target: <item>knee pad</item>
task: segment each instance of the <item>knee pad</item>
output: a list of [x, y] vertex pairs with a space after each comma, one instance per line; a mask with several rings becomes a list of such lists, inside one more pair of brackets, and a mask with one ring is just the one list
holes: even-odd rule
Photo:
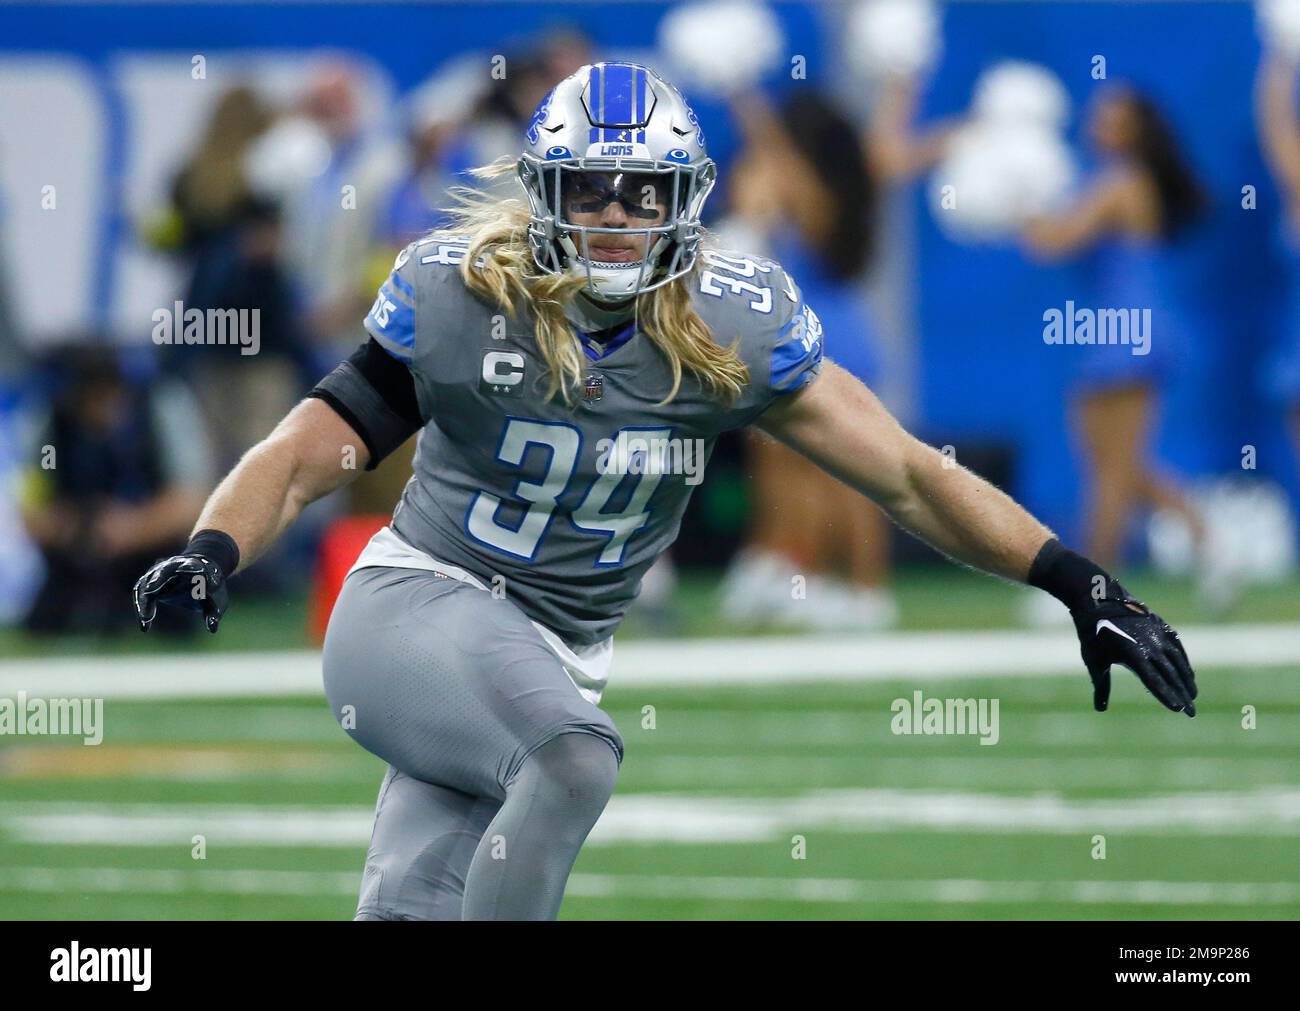
[[619, 769], [618, 752], [609, 738], [602, 734], [580, 731], [570, 731], [556, 735], [532, 751], [522, 764], [516, 782], [526, 779], [529, 787], [541, 793], [551, 794], [566, 804], [574, 803], [593, 807], [598, 815], [612, 793]]

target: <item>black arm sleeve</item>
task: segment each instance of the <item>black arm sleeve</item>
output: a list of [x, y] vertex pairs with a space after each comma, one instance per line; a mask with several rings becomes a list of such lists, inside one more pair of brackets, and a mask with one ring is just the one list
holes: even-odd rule
[[307, 395], [323, 400], [354, 429], [369, 451], [370, 459], [365, 469], [370, 471], [426, 423], [419, 408], [413, 377], [406, 365], [391, 356], [371, 337], [347, 359], [322, 379]]

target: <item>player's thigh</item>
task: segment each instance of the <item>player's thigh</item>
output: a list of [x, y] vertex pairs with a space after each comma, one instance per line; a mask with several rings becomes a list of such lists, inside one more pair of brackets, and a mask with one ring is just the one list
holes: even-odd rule
[[374, 567], [356, 571], [346, 579], [327, 629], [324, 652], [325, 688], [336, 717], [357, 742], [410, 776], [480, 796], [501, 798], [525, 758], [540, 745], [564, 732], [585, 732], [606, 738], [621, 759], [622, 741], [609, 715], [583, 698], [534, 626], [513, 604], [467, 584], [419, 570]]

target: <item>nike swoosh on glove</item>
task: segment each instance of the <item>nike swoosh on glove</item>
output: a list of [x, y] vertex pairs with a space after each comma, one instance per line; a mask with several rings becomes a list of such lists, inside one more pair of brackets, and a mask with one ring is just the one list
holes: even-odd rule
[[1118, 664], [1128, 667], [1165, 707], [1195, 717], [1194, 701], [1198, 693], [1191, 665], [1177, 632], [1157, 614], [1129, 595], [1117, 581], [1109, 580], [1108, 589], [1117, 594], [1071, 610], [1084, 662], [1094, 686], [1094, 709], [1099, 712], [1107, 710], [1111, 686], [1111, 665]]
[[155, 617], [158, 603], [180, 607], [202, 613], [208, 630], [216, 634], [221, 619], [229, 605], [229, 597], [224, 574], [216, 563], [203, 556], [183, 554], [164, 559], [148, 570], [134, 585], [134, 599], [141, 630], [146, 632]]
[[1092, 561], [1064, 547], [1055, 537], [1041, 547], [1025, 581], [1050, 593], [1068, 607], [1080, 641], [1082, 657], [1094, 685], [1094, 708], [1099, 712], [1107, 710], [1111, 686], [1110, 669], [1115, 663], [1128, 667], [1165, 707], [1194, 717], [1197, 692], [1193, 670], [1177, 632], [1157, 614], [1129, 594], [1120, 583]]

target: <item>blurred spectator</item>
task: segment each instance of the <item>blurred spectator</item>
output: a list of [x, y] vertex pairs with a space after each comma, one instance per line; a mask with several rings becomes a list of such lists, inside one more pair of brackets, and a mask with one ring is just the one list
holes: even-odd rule
[[[507, 57], [505, 76], [490, 79], [490, 86], [472, 129], [474, 145], [484, 164], [499, 157], [518, 158], [522, 145], [521, 132], [546, 94], [561, 80], [597, 58], [593, 53], [590, 40], [575, 27], [556, 28], [544, 35], [532, 46]], [[491, 192], [499, 191], [500, 195], [523, 198], [518, 182], [512, 174], [475, 184]]]
[[403, 173], [388, 199], [380, 231], [382, 250], [375, 287], [386, 277], [397, 251], [413, 240], [444, 224], [447, 215], [439, 209], [449, 202], [447, 190], [467, 168], [492, 160], [493, 155], [481, 156], [467, 130], [478, 113], [489, 90], [490, 54], [473, 53], [455, 58], [416, 89], [406, 101], [407, 151]]
[[196, 272], [201, 273], [206, 250], [222, 241], [251, 195], [243, 168], [243, 161], [254, 141], [265, 132], [272, 120], [272, 114], [249, 86], [237, 86], [220, 96], [197, 147], [187, 159], [173, 182], [171, 215], [156, 225], [153, 234], [157, 244], [182, 250], [196, 259]]
[[240, 209], [223, 238], [194, 279], [185, 298], [186, 309], [210, 310], [247, 309], [258, 314], [250, 318], [257, 331], [258, 352], [247, 356], [237, 344], [176, 346], [167, 349], [199, 395], [221, 468], [228, 468], [251, 446], [265, 437], [319, 376], [319, 367], [311, 354], [303, 332], [301, 306], [283, 259], [280, 211], [273, 205], [251, 197]]
[[[554, 84], [593, 59], [588, 38], [578, 30], [565, 27], [544, 34], [534, 46], [506, 57], [503, 77], [494, 77], [494, 55], [485, 51], [467, 53], [449, 60], [407, 99], [407, 162], [388, 202], [381, 233], [385, 245], [395, 252], [408, 242], [441, 225], [446, 218], [440, 209], [448, 203], [446, 189], [460, 180], [463, 170], [506, 156], [518, 158], [523, 128], [537, 105]], [[475, 187], [501, 187], [503, 194], [523, 198], [513, 174], [494, 180], [474, 180]], [[391, 269], [391, 255], [382, 271]]]
[[[30, 452], [19, 505], [25, 525], [43, 555], [47, 574], [24, 624], [34, 633], [115, 632], [136, 627], [129, 593], [137, 576], [156, 559], [182, 547], [212, 484], [215, 469], [198, 406], [184, 385], [170, 379], [144, 384], [127, 381], [111, 348], [87, 345], [60, 350], [54, 360], [55, 393]], [[193, 623], [179, 622], [177, 629], [193, 628]]]
[[8, 388], [0, 380], [0, 627], [19, 624], [29, 610], [42, 578], [42, 564], [39, 552], [28, 535], [19, 507], [18, 494], [28, 462], [29, 440], [22, 437], [25, 414], [22, 408], [22, 395]]
[[[20, 433], [30, 360], [29, 352], [20, 337], [10, 297], [9, 270], [4, 244], [0, 241], [0, 625], [14, 624], [25, 614], [40, 577], [40, 559], [25, 530], [17, 504], [16, 488], [26, 447]], [[5, 205], [0, 191], [0, 236], [12, 238], [13, 232], [5, 228]]]
[[1118, 567], [1128, 523], [1139, 507], [1169, 508], [1183, 518], [1199, 543], [1203, 532], [1202, 520], [1175, 484], [1158, 473], [1149, 451], [1159, 392], [1190, 332], [1173, 287], [1172, 244], [1201, 213], [1206, 200], [1165, 118], [1149, 98], [1129, 88], [1114, 87], [1100, 94], [1092, 107], [1087, 131], [1104, 164], [1094, 181], [1073, 206], [1060, 213], [1030, 221], [1023, 234], [1030, 249], [1043, 257], [1085, 259], [1090, 290], [1076, 303], [1094, 309], [1151, 309], [1148, 353], [1137, 354], [1126, 343], [1068, 348], [1077, 362], [1071, 420], [1084, 446], [1086, 553], [1104, 567]]
[[[8, 241], [0, 241], [0, 389], [4, 381], [25, 371], [29, 357], [26, 347], [20, 336], [10, 288], [10, 268], [8, 252], [9, 245]], [[14, 232], [8, 226], [4, 190], [0, 187], [0, 236], [9, 241], [13, 240]], [[7, 153], [0, 148], [0, 158]]]
[[258, 194], [277, 201], [283, 210], [285, 258], [302, 298], [304, 328], [321, 372], [354, 350], [360, 333], [360, 323], [375, 294], [369, 278], [369, 256], [376, 245], [385, 201], [402, 169], [400, 147], [362, 115], [360, 72], [347, 61], [334, 60], [321, 66], [311, 77], [294, 111], [275, 125], [249, 155]]
[[254, 193], [245, 168], [247, 156], [272, 121], [272, 114], [250, 87], [233, 88], [220, 98], [197, 147], [189, 154], [173, 182], [169, 212], [148, 229], [154, 244], [187, 259], [189, 276], [181, 296], [185, 307], [202, 311], [232, 309], [257, 310], [258, 355], [242, 355], [239, 346], [199, 344], [170, 347], [161, 362], [166, 370], [184, 376], [199, 393], [220, 466], [227, 469], [251, 445], [265, 436], [315, 377], [315, 365], [307, 351], [292, 281], [283, 264], [281, 216], [275, 203]]

